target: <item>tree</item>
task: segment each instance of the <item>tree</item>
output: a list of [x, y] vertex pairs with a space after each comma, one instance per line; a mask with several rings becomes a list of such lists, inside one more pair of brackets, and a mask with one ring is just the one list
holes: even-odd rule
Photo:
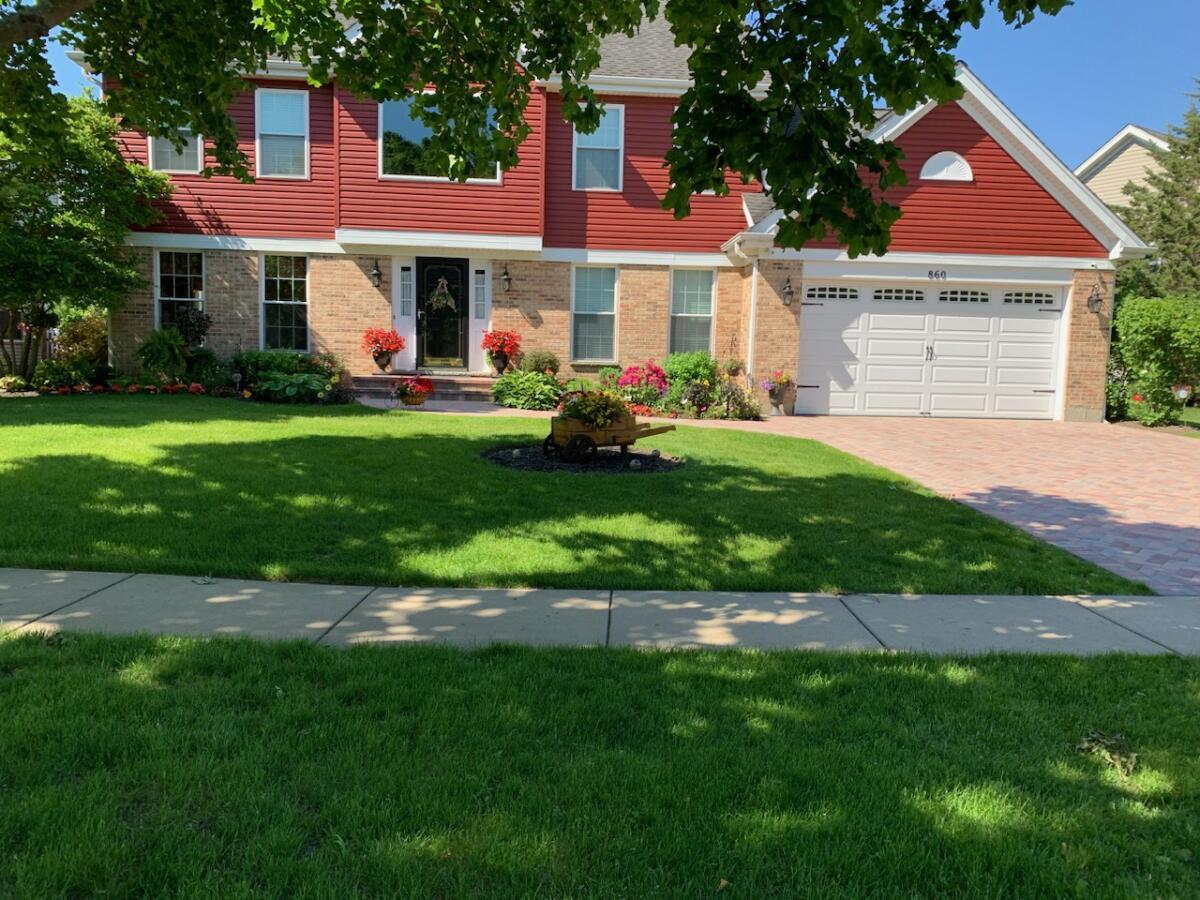
[[[211, 0], [201, 3], [118, 0], [0, 0], [0, 47], [8, 62], [0, 83], [0, 108], [29, 110], [49, 93], [44, 62], [46, 38], [53, 26], [88, 56], [94, 68], [121, 84], [108, 98], [111, 110], [154, 136], [172, 138], [185, 126], [213, 141], [217, 170], [249, 178], [226, 108], [247, 85], [239, 74], [263, 69], [271, 56], [302, 63], [314, 85], [335, 79], [349, 92], [378, 100], [402, 98], [430, 83], [438, 88], [437, 103], [416, 105], [416, 113], [434, 132], [429, 144], [451, 177], [467, 178], [471, 159], [495, 159], [509, 169], [529, 131], [522, 116], [530, 95], [529, 79], [561, 78], [565, 115], [586, 131], [595, 128], [600, 113], [586, 79], [598, 64], [601, 36], [633, 32], [644, 16], [666, 15], [679, 43], [692, 47], [689, 63], [695, 85], [681, 97], [669, 161], [672, 185], [663, 203], [681, 217], [690, 211], [690, 197], [706, 189], [725, 194], [727, 170], [750, 180], [768, 172], [774, 201], [790, 216], [782, 221], [778, 240], [791, 247], [832, 230], [853, 253], [885, 251], [898, 211], [872, 190], [904, 182], [896, 146], [867, 139], [878, 105], [906, 110], [930, 98], [941, 102], [960, 96], [953, 53], [963, 28], [978, 25], [989, 7], [1010, 24], [1027, 24], [1037, 12], [1055, 14], [1071, 0], [548, 0], [452, 0], [382, 3], [377, 0]], [[498, 129], [488, 128], [488, 108], [493, 109]]]
[[[123, 243], [130, 227], [150, 225], [160, 215], [151, 203], [168, 195], [167, 177], [124, 161], [115, 142], [117, 124], [96, 99], [86, 95], [66, 101], [57, 139], [38, 153], [16, 152], [7, 136], [0, 131], [0, 308], [7, 310], [5, 333], [0, 334], [0, 362], [7, 373], [30, 379], [46, 329], [55, 325], [60, 316], [72, 310], [114, 307], [143, 282]], [[0, 112], [0, 123], [9, 118]]]
[[1195, 104], [1200, 95], [1194, 95], [1181, 125], [1170, 127], [1166, 149], [1154, 147], [1152, 152], [1159, 169], [1149, 174], [1145, 186], [1128, 185], [1125, 190], [1131, 201], [1127, 215], [1129, 223], [1143, 239], [1156, 246], [1154, 259], [1123, 266], [1119, 277], [1127, 293], [1145, 296], [1162, 296], [1178, 293], [1200, 296], [1200, 111]]

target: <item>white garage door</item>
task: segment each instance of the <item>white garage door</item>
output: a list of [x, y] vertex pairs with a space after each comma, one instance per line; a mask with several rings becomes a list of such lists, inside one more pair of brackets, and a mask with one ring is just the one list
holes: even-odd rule
[[797, 414], [906, 415], [1005, 418], [1054, 418], [1061, 321], [1063, 288], [941, 284], [932, 286], [838, 282], [805, 284], [802, 294], [800, 361], [796, 405]]

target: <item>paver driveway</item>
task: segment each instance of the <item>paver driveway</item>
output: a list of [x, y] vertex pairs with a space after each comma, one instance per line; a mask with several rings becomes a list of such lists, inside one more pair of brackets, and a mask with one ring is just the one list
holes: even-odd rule
[[822, 417], [771, 418], [768, 428], [779, 433], [816, 439], [904, 475], [936, 491], [1017, 526], [1120, 575], [1142, 581], [1160, 594], [1200, 595], [1200, 439], [1103, 424], [979, 420]]

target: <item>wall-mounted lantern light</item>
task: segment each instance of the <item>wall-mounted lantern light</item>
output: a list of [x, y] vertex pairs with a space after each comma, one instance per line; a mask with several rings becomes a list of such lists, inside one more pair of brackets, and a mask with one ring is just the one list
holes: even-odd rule
[[375, 259], [371, 271], [369, 272], [369, 276], [374, 287], [378, 288], [381, 286], [382, 278], [382, 273], [378, 264], [378, 259]]
[[504, 269], [500, 276], [500, 282], [503, 293], [510, 291], [512, 284], [512, 278], [509, 272], [506, 263]]
[[1090, 312], [1096, 314], [1100, 313], [1103, 302], [1103, 295], [1098, 284], [1093, 287], [1087, 299], [1087, 307]]
[[790, 306], [792, 304], [794, 296], [794, 290], [789, 277], [786, 280], [781, 292], [783, 304], [786, 306]]

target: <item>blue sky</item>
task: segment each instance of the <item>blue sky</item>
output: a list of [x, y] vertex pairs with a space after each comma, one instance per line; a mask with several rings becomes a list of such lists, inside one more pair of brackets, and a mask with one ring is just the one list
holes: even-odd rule
[[[1200, 71], [1200, 56], [1195, 49], [1200, 27], [1200, 0], [1079, 0], [1056, 17], [1043, 17], [1024, 29], [1008, 29], [992, 11], [980, 30], [965, 33], [958, 54], [995, 93], [1071, 167], [1076, 166], [1128, 122], [1164, 130], [1167, 124], [1180, 122]], [[53, 44], [52, 59], [63, 90], [77, 94], [86, 83], [79, 69]]]

